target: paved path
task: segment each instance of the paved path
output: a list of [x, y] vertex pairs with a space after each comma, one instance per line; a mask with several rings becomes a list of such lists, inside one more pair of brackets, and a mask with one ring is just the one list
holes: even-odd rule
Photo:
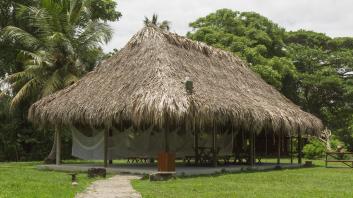
[[129, 175], [117, 175], [108, 179], [95, 181], [94, 183], [83, 192], [76, 195], [76, 198], [141, 198], [141, 195], [132, 188], [130, 181], [134, 179], [138, 179], [141, 177]]

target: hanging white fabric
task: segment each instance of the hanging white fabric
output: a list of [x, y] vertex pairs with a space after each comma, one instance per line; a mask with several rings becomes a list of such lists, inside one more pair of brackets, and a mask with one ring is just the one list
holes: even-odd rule
[[[163, 131], [156, 131], [151, 128], [144, 130], [134, 130], [133, 128], [129, 128], [122, 131], [112, 128], [112, 136], [108, 137], [108, 159], [118, 159], [132, 157], [137, 157], [156, 158], [160, 152], [164, 151], [165, 147], [165, 137]], [[81, 159], [90, 160], [102, 160], [104, 155], [103, 153], [104, 147], [104, 130], [84, 129], [93, 131], [85, 131], [85, 134], [94, 134], [91, 136], [87, 136], [72, 126], [72, 134], [73, 140], [72, 151], [72, 155]], [[194, 143], [193, 135], [194, 134], [177, 129], [168, 133], [169, 151], [175, 153], [177, 158], [183, 158], [186, 156], [194, 156], [194, 151], [193, 147]], [[228, 155], [232, 154], [232, 133], [218, 134], [216, 144], [219, 149], [219, 155]], [[200, 133], [199, 142], [199, 146], [204, 147], [212, 147], [212, 135], [210, 134]]]

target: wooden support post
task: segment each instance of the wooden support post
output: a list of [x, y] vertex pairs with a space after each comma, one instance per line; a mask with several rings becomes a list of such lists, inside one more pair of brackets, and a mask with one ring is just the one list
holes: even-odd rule
[[56, 165], [60, 165], [61, 163], [61, 134], [60, 134], [61, 132], [58, 126], [55, 127], [56, 141], [57, 141], [56, 146]]
[[256, 164], [256, 133], [253, 133], [253, 142], [254, 142], [253, 147], [253, 151], [254, 155], [253, 153], [254, 159], [254, 164]]
[[235, 137], [233, 127], [232, 128], [232, 153], [235, 158], [236, 161], [236, 152], [235, 141]]
[[291, 134], [290, 136], [290, 156], [291, 164], [293, 164], [293, 139]]
[[267, 131], [265, 131], [265, 155], [267, 158], [268, 154], [268, 142]]
[[195, 155], [195, 165], [198, 165], [199, 161], [199, 154], [198, 149], [199, 151], [198, 147], [199, 149], [198, 142], [199, 137], [198, 135], [198, 131], [195, 130], [195, 125], [194, 128], [194, 136], [195, 140], [194, 140], [195, 142], [194, 143], [195, 149], [194, 147]]
[[281, 133], [279, 133], [278, 136], [277, 144], [278, 148], [277, 161], [277, 165], [280, 165], [281, 151]]
[[298, 135], [298, 144], [297, 142], [298, 150], [297, 148], [298, 152], [298, 164], [302, 164], [302, 142], [301, 132], [299, 130]]
[[254, 134], [252, 130], [250, 133], [250, 139], [249, 137], [250, 141], [250, 165], [253, 166], [254, 166], [255, 159], [254, 152]]
[[[113, 130], [109, 129], [109, 137], [111, 138], [113, 136], [112, 131]], [[113, 164], [113, 159], [109, 159], [109, 163], [110, 165]]]
[[165, 128], [164, 130], [165, 140], [165, 152], [168, 153], [169, 151], [169, 142], [168, 133], [169, 133], [168, 129]]
[[[326, 153], [326, 155], [325, 159], [326, 157], [325, 162], [325, 166], [327, 169], [328, 164], [327, 159], [328, 161], [328, 155], [326, 151], [325, 155]], [[352, 165], [353, 167], [353, 164]]]
[[217, 165], [217, 161], [218, 161], [217, 157], [216, 138], [216, 130], [214, 127], [213, 131], [212, 140], [213, 144], [212, 149], [213, 147], [212, 151], [213, 149], [212, 153], [213, 151], [213, 166], [216, 167]]
[[109, 128], [106, 128], [104, 132], [104, 167], [107, 167], [108, 165], [108, 140]]

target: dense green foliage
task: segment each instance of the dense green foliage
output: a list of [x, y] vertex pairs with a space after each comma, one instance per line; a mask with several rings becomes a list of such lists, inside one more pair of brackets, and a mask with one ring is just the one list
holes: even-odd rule
[[324, 144], [318, 140], [317, 139], [313, 139], [309, 142], [311, 143], [306, 144], [303, 149], [304, 157], [310, 159], [317, 159], [322, 158], [325, 154], [326, 148]]
[[345, 78], [336, 71], [341, 68], [353, 69], [353, 38], [331, 38], [325, 35], [325, 34], [302, 30], [291, 32], [287, 31], [263, 16], [253, 12], [240, 12], [227, 9], [221, 9], [197, 20], [189, 25], [195, 30], [186, 35], [192, 39], [205, 42], [210, 45], [233, 52], [249, 63], [251, 68], [270, 84], [274, 86], [286, 96], [305, 110], [314, 114], [323, 120], [325, 125], [336, 135], [348, 145], [349, 149], [353, 149], [353, 78]]
[[[77, 80], [85, 73], [92, 70], [105, 56], [100, 45], [109, 41], [112, 35], [112, 31], [106, 21], [117, 21], [121, 15], [116, 9], [116, 2], [112, 0], [49, 0], [17, 1], [8, 0], [1, 3], [0, 15], [5, 17], [0, 18], [0, 51], [0, 55], [0, 77], [7, 73], [6, 83], [11, 84], [12, 93], [5, 96], [2, 92], [0, 112], [0, 139], [0, 160], [23, 160], [44, 158], [45, 152], [48, 152], [53, 141], [51, 129], [35, 129], [26, 119], [29, 106], [37, 100], [71, 84]], [[64, 146], [70, 143], [70, 138], [64, 138]]]
[[[5, 94], [0, 91], [0, 160], [18, 160], [41, 159], [49, 149], [52, 143], [52, 129], [36, 129], [26, 120], [28, 107], [35, 101], [42, 97], [61, 89], [71, 84], [88, 71], [92, 70], [97, 63], [112, 54], [105, 55], [100, 46], [103, 42], [107, 42], [111, 36], [111, 32], [105, 21], [117, 21], [121, 15], [116, 9], [117, 3], [113, 0], [2, 0], [0, 6], [0, 78], [9, 73], [8, 83], [12, 84], [12, 94]], [[210, 45], [233, 52], [248, 62], [251, 68], [264, 79], [305, 110], [310, 112], [320, 117], [338, 139], [346, 144], [351, 151], [353, 147], [353, 78], [344, 78], [337, 70], [342, 69], [353, 69], [353, 38], [332, 38], [321, 33], [302, 30], [289, 32], [261, 15], [251, 12], [239, 12], [226, 9], [221, 9], [189, 24], [194, 30], [186, 35], [192, 39], [205, 42]], [[145, 25], [153, 24], [169, 30], [169, 21], [159, 22], [157, 15], [153, 15], [151, 19], [145, 18]], [[65, 153], [69, 153], [70, 138], [68, 135], [64, 142]]]
[[351, 186], [351, 182], [353, 177], [351, 168], [324, 168], [321, 160], [319, 161], [313, 161], [313, 163], [320, 166], [312, 168], [307, 168], [287, 170], [260, 172], [248, 172], [228, 174], [224, 174], [209, 176], [200, 176], [181, 178], [163, 182], [151, 182], [147, 180], [136, 180], [132, 182], [134, 188], [141, 193], [143, 197], [149, 198], [156, 197], [176, 197], [174, 198], [193, 197], [211, 198], [218, 197], [257, 197], [261, 198], [284, 197], [333, 197], [351, 197], [353, 193]]
[[65, 198], [74, 197], [76, 193], [84, 190], [94, 179], [88, 179], [86, 174], [78, 174], [78, 186], [71, 186], [71, 176], [66, 173], [62, 172], [58, 172], [40, 171], [36, 169], [35, 165], [39, 163], [0, 163], [0, 198], [14, 198], [12, 197], [20, 198], [48, 198], [52, 197], [59, 198]]

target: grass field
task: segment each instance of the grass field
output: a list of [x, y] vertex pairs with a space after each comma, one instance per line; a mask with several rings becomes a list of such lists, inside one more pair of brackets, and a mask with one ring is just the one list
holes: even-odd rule
[[353, 170], [349, 168], [325, 168], [322, 161], [314, 161], [318, 166], [311, 168], [284, 170], [261, 172], [250, 172], [222, 174], [220, 175], [179, 178], [165, 182], [151, 182], [147, 180], [139, 180], [133, 181], [133, 186], [137, 191], [141, 192], [144, 198], [157, 197], [179, 197], [177, 198], [190, 197], [214, 198], [223, 197], [257, 197], [261, 198], [294, 197], [309, 197], [307, 198], [318, 197], [346, 198], [353, 197]]
[[[147, 180], [136, 180], [132, 182], [134, 188], [142, 194], [144, 198], [159, 197], [207, 197], [211, 198], [226, 197], [269, 197], [273, 198], [280, 197], [323, 197], [346, 198], [353, 197], [353, 170], [348, 168], [325, 168], [323, 161], [313, 161], [317, 166], [312, 168], [308, 168], [285, 170], [261, 172], [252, 172], [230, 173], [208, 176], [189, 177], [179, 178], [165, 182], [151, 182]], [[74, 197], [76, 193], [85, 189], [93, 180], [88, 179], [86, 174], [78, 174], [79, 185], [74, 188], [71, 184], [71, 178], [67, 173], [47, 171], [38, 171], [35, 166], [39, 163], [0, 163], [0, 198], [68, 198]], [[263, 159], [263, 161], [270, 162], [275, 161]], [[66, 163], [72, 163], [76, 161], [69, 161]], [[282, 162], [288, 162], [288, 160], [282, 160]]]
[[0, 163], [0, 198], [69, 198], [74, 196], [77, 192], [83, 190], [94, 180], [88, 179], [86, 174], [79, 174], [78, 176], [79, 186], [71, 186], [71, 176], [66, 173], [59, 172], [43, 171], [37, 171], [35, 165], [38, 163]]

